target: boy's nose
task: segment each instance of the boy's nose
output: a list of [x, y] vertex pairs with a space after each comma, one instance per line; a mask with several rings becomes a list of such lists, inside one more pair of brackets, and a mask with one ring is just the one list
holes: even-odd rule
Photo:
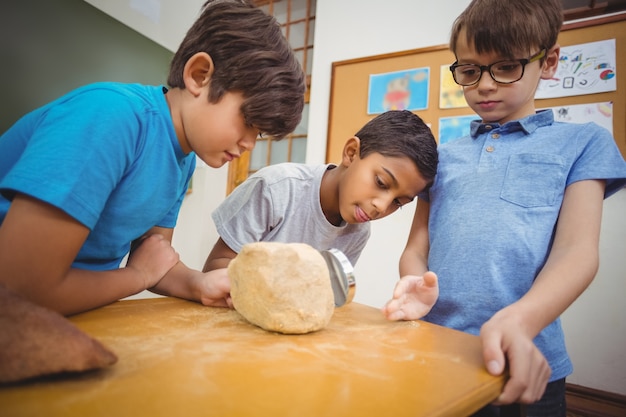
[[384, 196], [379, 196], [373, 200], [373, 205], [376, 211], [373, 218], [377, 218], [386, 213], [390, 210], [394, 200], [393, 196], [386, 195]]
[[255, 146], [258, 134], [254, 133], [255, 134], [247, 134], [239, 141], [239, 145], [242, 150], [245, 151], [251, 151]]
[[486, 71], [483, 71], [479, 79], [478, 84], [479, 88], [493, 88], [494, 85], [497, 84], [496, 82], [491, 75], [489, 71], [485, 70]]

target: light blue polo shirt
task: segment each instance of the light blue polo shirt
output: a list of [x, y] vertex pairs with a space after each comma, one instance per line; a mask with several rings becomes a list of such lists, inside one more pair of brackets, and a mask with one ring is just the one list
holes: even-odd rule
[[[419, 196], [430, 202], [429, 234], [430, 238], [429, 268], [439, 276], [440, 296], [432, 311], [425, 317], [426, 321], [478, 335], [481, 325], [501, 309], [519, 299], [528, 291], [550, 252], [555, 228], [566, 187], [577, 181], [604, 178], [607, 182], [605, 198], [626, 185], [626, 164], [609, 132], [595, 124], [572, 124], [555, 122], [550, 109], [517, 121], [503, 124], [471, 122], [471, 135], [439, 146], [439, 163], [437, 177], [428, 194]], [[549, 325], [536, 337], [535, 342], [549, 362], [552, 369], [551, 381], [565, 377], [572, 372], [572, 365], [568, 356], [559, 319]]]

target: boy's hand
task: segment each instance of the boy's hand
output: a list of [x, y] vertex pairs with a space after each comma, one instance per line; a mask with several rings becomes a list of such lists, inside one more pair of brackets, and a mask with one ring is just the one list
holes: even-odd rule
[[143, 279], [143, 289], [147, 289], [155, 286], [168, 271], [179, 262], [179, 255], [171, 245], [169, 241], [159, 234], [152, 234], [142, 240], [140, 244], [134, 248], [129, 257], [127, 263], [126, 268], [131, 268], [136, 270]]
[[232, 300], [230, 296], [230, 281], [227, 272], [227, 268], [220, 268], [202, 274], [201, 281], [198, 286], [200, 291], [200, 301], [203, 305], [217, 307], [224, 307], [233, 308]]
[[381, 310], [388, 320], [416, 320], [421, 318], [429, 312], [437, 300], [439, 293], [437, 275], [429, 270], [422, 276], [409, 275], [402, 277], [396, 285], [393, 293], [393, 297]]
[[505, 385], [501, 394], [493, 405], [504, 405], [516, 402], [526, 404], [534, 403], [542, 397], [549, 379], [551, 372], [548, 362], [533, 342], [533, 338], [526, 334], [519, 320], [506, 318], [506, 314], [499, 314], [505, 311], [503, 309], [483, 325], [480, 332], [483, 348], [483, 357], [488, 371], [493, 375], [501, 375], [505, 368], [505, 362], [508, 361], [510, 378]]

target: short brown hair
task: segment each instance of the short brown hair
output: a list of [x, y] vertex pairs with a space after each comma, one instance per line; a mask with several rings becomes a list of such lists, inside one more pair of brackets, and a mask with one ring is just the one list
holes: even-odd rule
[[534, 53], [533, 48], [551, 48], [556, 44], [558, 35], [563, 21], [563, 17], [560, 0], [473, 0], [463, 12], [458, 16], [453, 25], [450, 40], [450, 48], [452, 52], [456, 53], [457, 42], [460, 32], [464, 29], [469, 44], [473, 45], [477, 53], [494, 52], [504, 57], [517, 58], [519, 54]]
[[300, 122], [304, 105], [305, 74], [290, 45], [283, 35], [280, 26], [274, 18], [255, 6], [247, 0], [209, 0], [203, 6], [202, 13], [189, 30], [172, 60], [168, 80], [169, 87], [184, 88], [183, 70], [186, 63], [195, 53], [204, 52], [210, 55], [215, 68], [211, 78], [209, 101], [213, 103], [219, 101], [226, 92], [241, 92], [245, 98], [241, 109], [247, 124], [259, 129], [263, 133], [280, 138], [292, 132]]
[[419, 116], [407, 110], [392, 110], [383, 113], [370, 120], [354, 135], [360, 139], [360, 157], [364, 158], [373, 153], [378, 153], [386, 157], [398, 158], [407, 157], [413, 162], [424, 179], [431, 182], [435, 179], [438, 161], [437, 143], [430, 129]]

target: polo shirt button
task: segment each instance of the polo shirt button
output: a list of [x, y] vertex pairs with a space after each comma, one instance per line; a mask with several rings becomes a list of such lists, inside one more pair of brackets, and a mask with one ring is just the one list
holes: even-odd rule
[[484, 149], [488, 152], [492, 152], [496, 149], [492, 146], [489, 146]]
[[494, 139], [499, 139], [500, 137], [501, 136], [497, 133], [495, 133], [490, 136]]
[[490, 125], [485, 125], [485, 129], [487, 130], [491, 130], [492, 128], [492, 126]]

